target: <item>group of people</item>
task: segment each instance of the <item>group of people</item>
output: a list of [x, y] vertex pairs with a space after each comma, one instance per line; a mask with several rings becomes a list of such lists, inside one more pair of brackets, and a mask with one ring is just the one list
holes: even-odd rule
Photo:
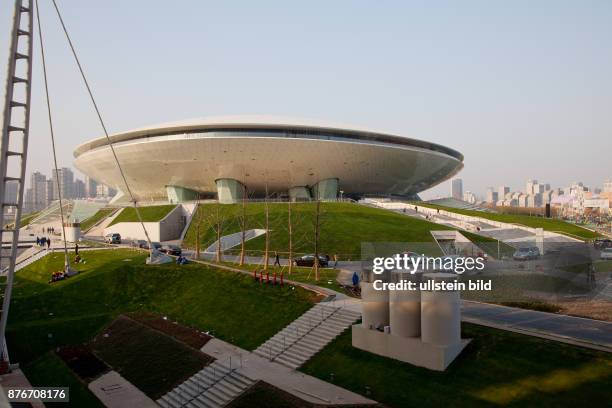
[[188, 263], [188, 261], [186, 257], [182, 255], [179, 255], [176, 259], [176, 264], [179, 265], [184, 265]]
[[59, 281], [66, 279], [66, 274], [62, 271], [58, 271], [53, 273], [50, 281], [48, 282], [51, 283]]
[[42, 229], [42, 232], [48, 234], [55, 234], [55, 231], [54, 227], [47, 227]]
[[36, 240], [36, 242], [37, 246], [42, 247], [46, 246], [49, 250], [51, 244], [51, 240], [47, 237], [38, 237], [37, 235]]

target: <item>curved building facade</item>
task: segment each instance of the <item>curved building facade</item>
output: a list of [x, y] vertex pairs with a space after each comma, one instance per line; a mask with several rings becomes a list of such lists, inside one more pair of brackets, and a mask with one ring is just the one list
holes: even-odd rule
[[[168, 199], [174, 202], [195, 199], [198, 194], [217, 195], [221, 202], [236, 202], [247, 192], [250, 197], [264, 197], [266, 193], [273, 196], [288, 196], [294, 199], [335, 199], [341, 190], [345, 196], [388, 195], [411, 197], [453, 176], [463, 167], [463, 156], [455, 150], [433, 143], [385, 133], [290, 120], [243, 117], [235, 118], [208, 119], [164, 124], [115, 134], [110, 137], [133, 194], [139, 200], [153, 200]], [[75, 166], [85, 174], [100, 182], [122, 191], [126, 189], [105, 136], [80, 145], [74, 150]]]

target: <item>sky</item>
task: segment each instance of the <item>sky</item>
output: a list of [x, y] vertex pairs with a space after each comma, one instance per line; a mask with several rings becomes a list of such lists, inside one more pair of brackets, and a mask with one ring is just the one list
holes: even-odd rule
[[[612, 1], [496, 1], [344, 1], [255, 1], [57, 0], [110, 132], [117, 132], [162, 122], [209, 116], [253, 114], [309, 118], [370, 128], [447, 145], [465, 154], [464, 168], [460, 174], [465, 189], [483, 195], [487, 186], [509, 185], [513, 189], [523, 189], [527, 179], [533, 178], [560, 187], [577, 180], [596, 187], [612, 177]], [[103, 135], [49, 0], [40, 0], [41, 14], [60, 167], [72, 167], [74, 146]], [[36, 42], [28, 172], [38, 170], [51, 175], [50, 139], [44, 102], [39, 48]], [[4, 85], [13, 1], [0, 3], [0, 79]], [[421, 194], [424, 199], [450, 195], [450, 181]]]

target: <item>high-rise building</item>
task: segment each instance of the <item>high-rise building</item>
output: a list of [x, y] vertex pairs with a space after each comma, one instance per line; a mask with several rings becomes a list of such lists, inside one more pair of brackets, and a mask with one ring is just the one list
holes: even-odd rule
[[56, 189], [54, 185], [54, 183], [53, 179], [47, 179], [47, 190], [46, 188], [47, 203], [49, 203], [54, 200], [54, 193]]
[[494, 187], [489, 187], [488, 189], [487, 187], [486, 197], [486, 201], [487, 203], [495, 205], [499, 199], [498, 192], [495, 191]]
[[608, 180], [609, 181], [604, 182], [603, 187], [603, 192], [612, 192], [612, 181]]
[[86, 197], [91, 198], [95, 198], [97, 195], [97, 188], [98, 184], [95, 180], [88, 176], [86, 176], [85, 181], [85, 193]]
[[498, 200], [503, 200], [507, 197], [505, 196], [510, 193], [510, 187], [501, 185], [498, 189]]
[[84, 181], [79, 179], [75, 179], [73, 186], [73, 198], [79, 199], [81, 198], [85, 198], [86, 196], [86, 186]]
[[464, 199], [463, 198], [463, 194], [462, 179], [458, 178], [456, 178], [452, 180], [451, 185], [451, 197], [460, 200]]
[[534, 186], [538, 184], [537, 180], [527, 180], [526, 184], [525, 193], [526, 194], [528, 195], [533, 194], [535, 193], [534, 188]]
[[33, 211], [37, 211], [47, 206], [48, 202], [47, 197], [47, 180], [46, 176], [39, 172], [33, 172], [30, 177], [30, 187], [32, 191], [29, 200], [31, 200], [30, 204]]
[[[54, 199], [59, 199], [59, 193], [61, 191], [62, 198], [69, 199], [74, 197], [74, 176], [72, 170], [64, 167], [57, 170], [57, 176], [54, 168], [52, 177], [54, 181]], [[57, 182], [56, 177], [59, 177], [59, 192], [57, 191]]]
[[116, 190], [103, 184], [98, 184], [97, 187], [97, 197], [100, 198], [107, 198], [112, 197], [116, 194]]
[[466, 191], [463, 195], [463, 201], [465, 201], [469, 203], [474, 204], [477, 202], [477, 198], [475, 194], [470, 191]]
[[18, 189], [19, 183], [18, 181], [11, 180], [6, 182], [5, 197], [5, 201], [8, 202], [13, 203], [17, 202]]

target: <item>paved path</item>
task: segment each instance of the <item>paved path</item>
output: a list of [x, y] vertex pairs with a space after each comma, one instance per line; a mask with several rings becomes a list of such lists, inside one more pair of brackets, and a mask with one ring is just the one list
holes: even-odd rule
[[[20, 369], [16, 369], [9, 373], [0, 376], [0, 407], [10, 407], [6, 394], [8, 389], [13, 388], [27, 389], [32, 387], [29, 381]], [[43, 408], [46, 406], [38, 399], [33, 399], [28, 400], [31, 408]]]
[[610, 352], [612, 352], [612, 322], [607, 322], [590, 319], [529, 310], [463, 300], [462, 305], [462, 320], [468, 322], [531, 335]]
[[375, 404], [376, 402], [340, 387], [294, 370], [277, 363], [271, 362], [252, 353], [215, 338], [210, 340], [201, 350], [205, 353], [223, 361], [228, 361], [231, 355], [233, 359], [232, 367], [239, 366], [241, 358], [243, 364], [237, 371], [250, 378], [264, 381], [278, 388], [314, 404], [352, 404], [356, 405]]
[[115, 371], [111, 371], [91, 382], [88, 386], [89, 390], [108, 408], [158, 408], [158, 405], [141, 391]]

